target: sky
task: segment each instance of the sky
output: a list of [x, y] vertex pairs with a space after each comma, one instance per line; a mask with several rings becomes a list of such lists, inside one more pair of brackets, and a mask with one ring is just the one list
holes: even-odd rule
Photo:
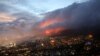
[[[11, 16], [17, 13], [22, 14], [29, 14], [27, 13], [31, 14], [30, 13], [39, 17], [41, 17], [41, 15], [39, 14], [41, 14], [52, 11], [62, 8], [66, 7], [72, 4], [73, 3], [78, 2], [76, 3], [83, 2], [82, 0], [0, 0], [0, 15], [4, 14], [2, 15], [4, 16], [0, 17], [0, 22], [8, 22], [6, 21], [10, 22], [18, 18], [15, 17], [15, 18]], [[42, 18], [38, 19], [41, 20], [42, 20]], [[10, 19], [11, 17], [11, 21]]]
[[23, 0], [25, 1], [21, 0], [0, 0], [0, 3], [4, 3], [10, 5], [8, 6], [12, 6], [20, 10], [23, 10], [28, 11], [33, 13], [38, 14], [46, 12], [55, 10], [61, 8], [65, 7], [75, 2], [82, 2], [82, 0]]

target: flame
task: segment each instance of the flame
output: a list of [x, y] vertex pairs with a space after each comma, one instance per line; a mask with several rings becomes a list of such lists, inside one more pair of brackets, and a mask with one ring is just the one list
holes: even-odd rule
[[57, 23], [63, 22], [64, 20], [60, 18], [53, 18], [55, 19], [50, 19], [46, 20], [41, 23], [40, 24], [40, 28], [44, 28], [54, 24]]
[[[59, 33], [64, 30], [64, 27], [60, 26], [52, 27], [54, 25], [59, 24], [65, 21], [66, 20], [59, 17], [54, 17], [56, 18], [48, 18], [41, 22], [39, 24], [37, 28], [40, 30], [40, 35], [46, 36], [44, 35], [49, 36], [57, 34], [61, 34]], [[42, 32], [41, 33], [41, 31], [42, 31]]]
[[49, 35], [56, 34], [64, 30], [65, 29], [61, 27], [57, 27], [59, 28], [48, 29], [44, 31], [46, 35]]

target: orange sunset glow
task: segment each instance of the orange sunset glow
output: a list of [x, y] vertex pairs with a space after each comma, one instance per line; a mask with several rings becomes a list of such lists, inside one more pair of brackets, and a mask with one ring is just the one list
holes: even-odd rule
[[15, 17], [10, 15], [6, 13], [0, 13], [0, 22], [11, 22], [15, 20], [17, 19]]

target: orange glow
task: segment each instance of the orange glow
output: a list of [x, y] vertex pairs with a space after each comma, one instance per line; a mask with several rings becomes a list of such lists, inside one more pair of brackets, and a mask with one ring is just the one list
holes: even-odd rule
[[56, 34], [63, 30], [65, 30], [61, 27], [57, 28], [49, 29], [45, 30], [45, 34], [48, 35]]
[[45, 32], [46, 34], [50, 34], [50, 31], [46, 30]]
[[48, 26], [52, 25], [56, 23], [63, 22], [64, 20], [60, 18], [53, 18], [55, 19], [50, 19], [46, 20], [41, 23], [40, 24], [40, 28], [44, 28]]
[[51, 41], [50, 39], [50, 44], [53, 46], [55, 46], [56, 43], [54, 39], [52, 39]]
[[94, 36], [90, 34], [89, 37], [92, 38]]
[[56, 42], [54, 41], [56, 40], [51, 40], [52, 43]]

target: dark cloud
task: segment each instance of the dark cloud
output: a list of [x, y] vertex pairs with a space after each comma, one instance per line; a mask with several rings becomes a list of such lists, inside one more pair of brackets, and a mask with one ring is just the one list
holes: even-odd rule
[[91, 0], [81, 3], [74, 3], [71, 5], [67, 7], [60, 9], [50, 12], [46, 13], [45, 16], [46, 14], [44, 21], [43, 19], [42, 23], [46, 21], [53, 20], [51, 19], [55, 20], [55, 19], [59, 20], [59, 18], [64, 21], [56, 23], [46, 26], [48, 27], [46, 27], [44, 28], [49, 30], [51, 28], [52, 29], [62, 27], [65, 29], [63, 33], [62, 31], [62, 34], [65, 34], [65, 32], [70, 32], [69, 35], [72, 33], [73, 33], [77, 34], [74, 32], [79, 32], [80, 33], [81, 31], [82, 35], [84, 33], [88, 34], [86, 33], [92, 32], [97, 34], [100, 33], [99, 30], [100, 32], [100, 1], [98, 0]]
[[0, 3], [0, 12], [10, 12], [12, 10], [16, 10], [16, 9], [10, 6], [3, 3]]
[[[59, 9], [55, 11], [51, 12], [48, 12], [46, 17], [44, 18], [52, 19], [51, 18], [55, 19], [57, 17], [64, 19], [66, 19], [61, 23], [60, 24], [65, 26], [63, 27], [66, 27], [70, 29], [74, 29], [85, 28], [87, 29], [96, 28], [100, 27], [100, 1], [98, 0], [91, 0], [86, 2], [80, 3], [75, 3], [65, 8]], [[46, 20], [48, 19], [44, 19]], [[56, 27], [56, 24], [55, 25]]]

